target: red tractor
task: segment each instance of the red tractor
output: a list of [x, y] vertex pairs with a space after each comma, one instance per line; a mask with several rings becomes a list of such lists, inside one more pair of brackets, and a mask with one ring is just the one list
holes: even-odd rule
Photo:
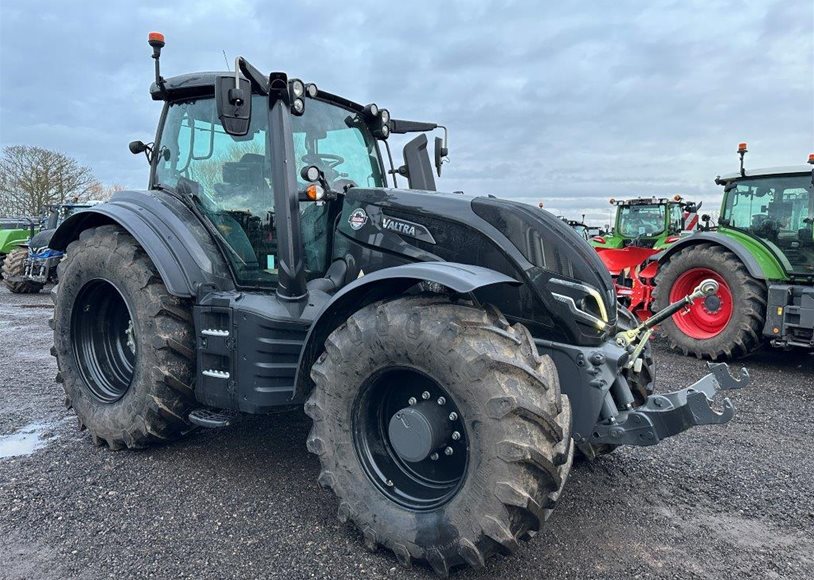
[[651, 316], [650, 306], [652, 301], [653, 280], [657, 271], [657, 262], [648, 263], [648, 259], [692, 232], [698, 226], [698, 213], [701, 203], [687, 202], [677, 195], [672, 198], [639, 198], [621, 201], [611, 199], [610, 203], [617, 207], [614, 227], [610, 235], [592, 237], [591, 243], [615, 280], [617, 296], [621, 303], [637, 315], [643, 321]]

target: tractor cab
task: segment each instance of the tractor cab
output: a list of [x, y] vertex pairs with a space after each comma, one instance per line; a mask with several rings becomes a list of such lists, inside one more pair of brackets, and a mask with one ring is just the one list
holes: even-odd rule
[[[332, 203], [351, 189], [379, 189], [388, 187], [388, 175], [394, 188], [398, 186], [397, 177], [405, 177], [411, 189], [435, 191], [435, 182], [424, 133], [444, 129], [444, 139], [435, 138], [435, 171], [439, 175], [447, 153], [445, 129], [437, 124], [390, 119], [389, 111], [374, 104], [362, 105], [324, 91], [279, 72], [264, 76], [242, 58], [237, 58], [234, 71], [186, 74], [165, 79], [157, 72], [151, 91], [152, 99], [166, 102], [154, 144], [132, 141], [131, 152], [146, 154], [151, 166], [150, 189], [167, 191], [193, 203], [225, 256], [237, 287], [276, 289], [288, 298], [302, 298], [310, 287], [338, 290], [342, 281], [355, 279], [359, 271], [349, 272], [348, 264], [332, 264], [333, 235], [343, 203]], [[387, 139], [391, 133], [421, 133], [404, 147], [404, 165], [394, 169]], [[294, 245], [302, 247], [301, 257], [284, 252]], [[387, 168], [380, 144], [391, 164]]]
[[744, 175], [738, 174], [719, 178], [718, 183], [725, 186], [718, 231], [734, 236], [751, 238], [753, 243], [761, 246], [778, 260], [787, 274], [793, 276], [811, 277], [814, 271], [814, 200], [812, 171], [803, 166], [762, 170], [744, 171]]
[[682, 234], [694, 230], [698, 223], [697, 211], [701, 204], [684, 201], [681, 196], [677, 195], [670, 199], [660, 198], [641, 198], [622, 200], [611, 199], [610, 203], [616, 207], [615, 225], [611, 234], [607, 236], [595, 236], [591, 241], [595, 248], [625, 248], [631, 246], [636, 247], [660, 249], [678, 240]]

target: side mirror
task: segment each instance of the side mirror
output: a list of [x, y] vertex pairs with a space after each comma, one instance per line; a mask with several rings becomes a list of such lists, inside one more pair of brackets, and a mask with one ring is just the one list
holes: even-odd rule
[[405, 166], [399, 169], [399, 173], [406, 176], [408, 180], [409, 188], [413, 189], [431, 191], [436, 191], [435, 181], [433, 176], [432, 167], [427, 150], [428, 144], [427, 138], [425, 134], [421, 134], [410, 141], [403, 147], [403, 154]]
[[440, 177], [441, 176], [442, 164], [444, 160], [448, 155], [448, 148], [444, 146], [444, 140], [439, 137], [435, 137], [434, 144], [434, 162], [437, 176]]
[[131, 153], [135, 155], [146, 152], [150, 148], [146, 144], [139, 140], [129, 142], [129, 149]]
[[241, 77], [236, 80], [235, 76], [223, 76], [216, 79], [215, 91], [217, 115], [226, 133], [233, 136], [244, 136], [249, 132], [251, 113], [251, 84], [249, 80]]

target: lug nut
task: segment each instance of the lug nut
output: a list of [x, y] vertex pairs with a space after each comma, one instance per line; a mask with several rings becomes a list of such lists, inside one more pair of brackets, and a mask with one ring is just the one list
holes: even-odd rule
[[442, 396], [437, 399], [437, 404], [439, 405], [443, 405], [446, 403], [446, 399]]
[[411, 406], [415, 405], [417, 403], [417, 399], [414, 397], [410, 397], [408, 400], [408, 404]]
[[435, 452], [430, 455], [430, 459], [433, 461], [435, 461], [439, 459], [439, 456], [437, 452]]
[[458, 431], [454, 431], [451, 436], [454, 441], [456, 441], [460, 440], [461, 436], [461, 435]]
[[454, 421], [458, 419], [458, 417], [457, 413], [453, 411], [453, 412], [450, 413], [448, 417], [450, 421]]
[[389, 487], [393, 487], [394, 484], [393, 484], [392, 480], [388, 479], [386, 482], [386, 485]]
[[445, 455], [450, 456], [454, 453], [454, 451], [452, 447], [447, 446], [444, 451]]
[[421, 396], [422, 396], [422, 399], [427, 400], [430, 398], [430, 394], [428, 391], [424, 391]]

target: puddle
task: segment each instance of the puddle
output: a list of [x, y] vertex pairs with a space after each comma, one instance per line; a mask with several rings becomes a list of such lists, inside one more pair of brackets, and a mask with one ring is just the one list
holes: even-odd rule
[[27, 425], [12, 434], [0, 436], [0, 459], [13, 457], [30, 455], [37, 450], [46, 446], [56, 436], [49, 433], [48, 437], [44, 437], [45, 433], [53, 430], [54, 425], [50, 423], [39, 423], [35, 422]]

